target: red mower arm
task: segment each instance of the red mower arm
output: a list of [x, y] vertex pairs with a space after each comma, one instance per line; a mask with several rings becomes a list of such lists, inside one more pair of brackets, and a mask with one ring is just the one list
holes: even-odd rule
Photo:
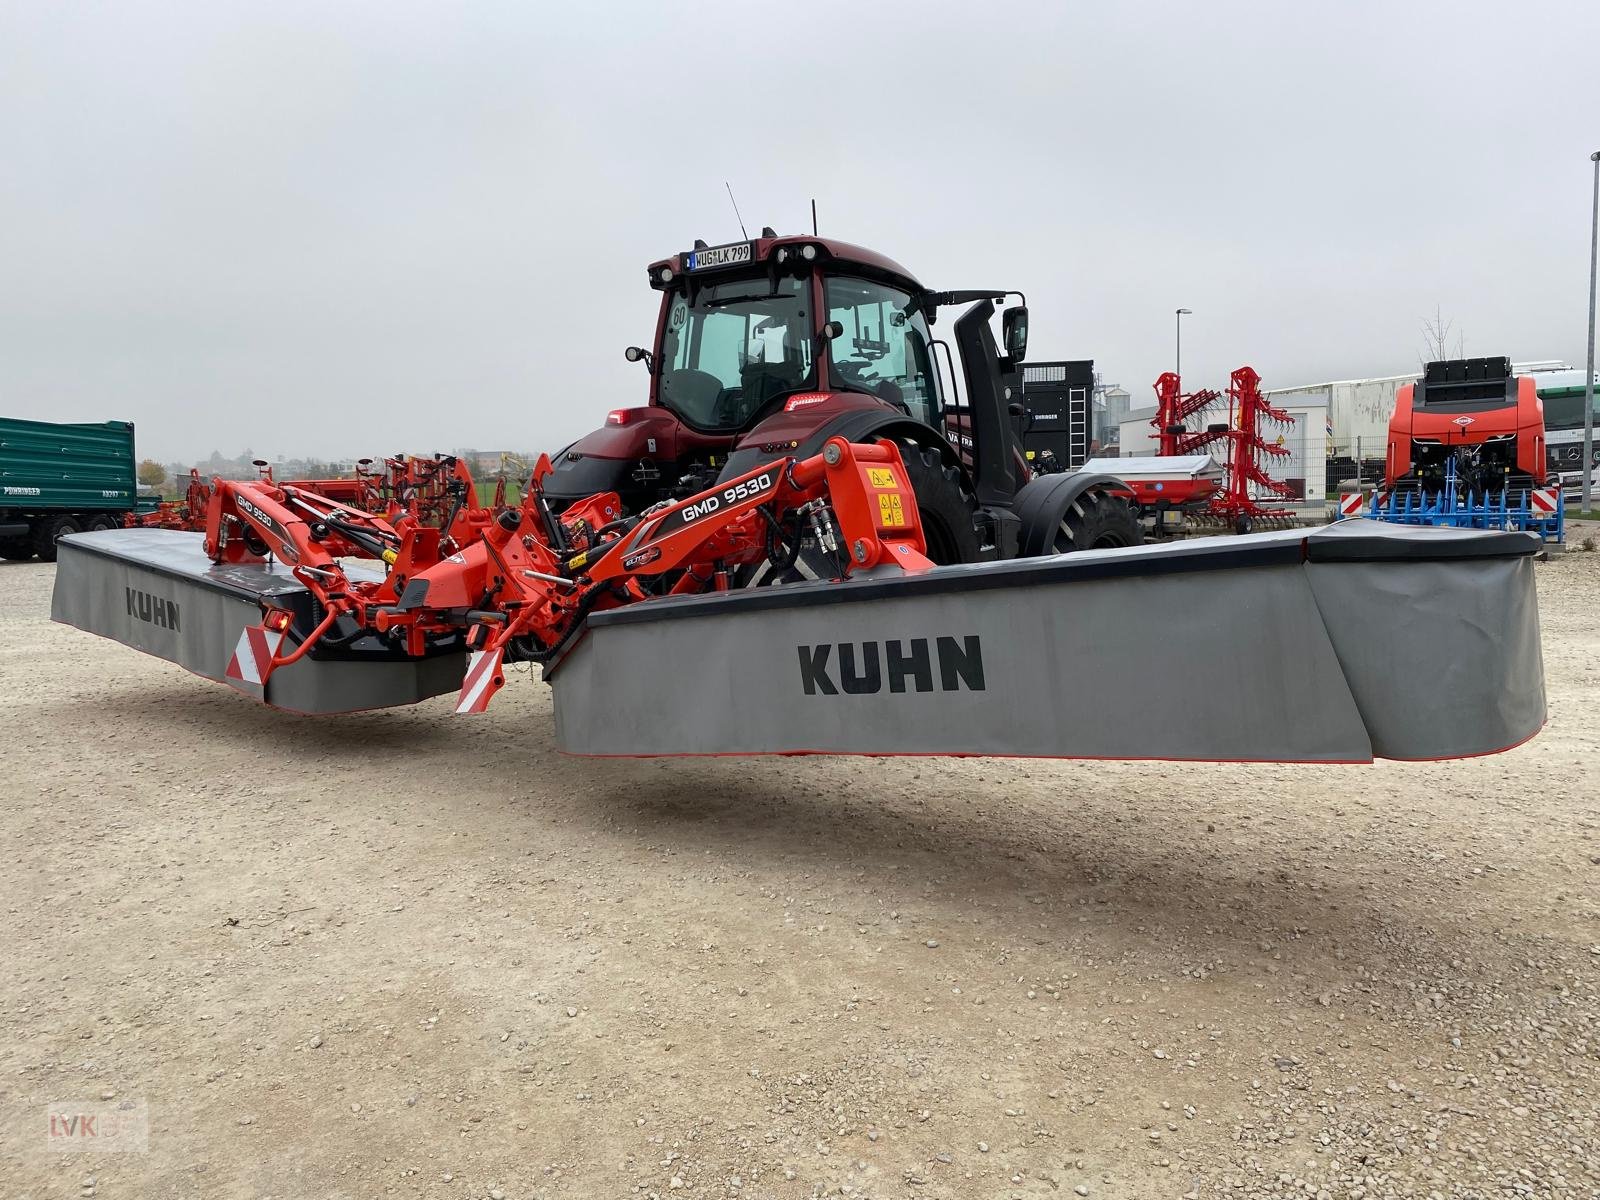
[[[288, 625], [283, 614], [267, 613], [258, 632], [276, 634], [273, 655], [258, 679], [306, 654], [338, 624], [343, 641], [367, 634], [383, 637], [414, 658], [465, 644], [471, 652], [458, 712], [481, 712], [503, 681], [504, 661], [547, 661], [579, 634], [588, 613], [665, 595], [727, 590], [781, 546], [792, 554], [806, 538], [835, 560], [840, 578], [862, 571], [929, 568], [914, 492], [897, 449], [890, 441], [860, 446], [836, 437], [805, 461], [785, 457], [681, 501], [658, 506], [638, 517], [603, 523], [617, 501], [609, 494], [581, 502], [557, 519], [544, 502], [538, 470], [519, 509], [471, 509], [447, 524], [461, 537], [471, 530], [471, 542], [445, 556], [440, 529], [403, 518], [396, 524], [306, 489], [271, 481], [213, 481], [207, 517], [206, 550], [219, 563], [276, 556], [311, 589], [327, 612], [290, 653], [276, 654]], [[383, 581], [351, 581], [337, 559], [352, 556], [381, 560], [391, 568]]]

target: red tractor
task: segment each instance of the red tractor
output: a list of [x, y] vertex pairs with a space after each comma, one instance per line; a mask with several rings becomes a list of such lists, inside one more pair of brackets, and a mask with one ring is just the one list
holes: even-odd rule
[[[1036, 474], [1023, 453], [1020, 369], [1027, 343], [1027, 309], [1020, 293], [992, 290], [941, 292], [926, 289], [902, 266], [872, 250], [817, 236], [777, 236], [769, 227], [755, 239], [713, 247], [705, 244], [650, 264], [647, 278], [662, 297], [653, 346], [626, 350], [650, 374], [647, 405], [611, 410], [604, 426], [557, 454], [544, 494], [557, 509], [598, 493], [617, 492], [629, 513], [692, 495], [781, 455], [809, 458], [833, 437], [855, 444], [887, 438], [898, 445], [915, 493], [930, 559], [942, 565], [1141, 542], [1125, 483], [1102, 473]], [[941, 309], [967, 306], [953, 324], [965, 396], [954, 395], [954, 356], [932, 331]], [[743, 582], [760, 584], [811, 574], [809, 552]], [[1002, 315], [1003, 356], [990, 327], [993, 315], [1012, 296]], [[937, 362], [940, 347], [951, 376], [948, 393]]]

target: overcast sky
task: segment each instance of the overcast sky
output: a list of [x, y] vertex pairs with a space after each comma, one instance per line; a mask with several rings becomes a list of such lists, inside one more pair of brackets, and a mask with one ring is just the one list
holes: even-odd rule
[[1232, 367], [1253, 363], [1269, 387], [1416, 369], [1423, 317], [1439, 306], [1473, 353], [1584, 360], [1592, 150], [1600, 149], [1600, 3], [1307, 4], [651, 3], [632, 4], [164, 3], [0, 0], [0, 415], [137, 422], [142, 452], [168, 461], [221, 451], [341, 456], [468, 447], [554, 449], [645, 394], [646, 376], [621, 351], [652, 336], [655, 304], [643, 266], [678, 249], [739, 236], [722, 184], [731, 181], [748, 226], [803, 231], [814, 195], [824, 233], [877, 247], [936, 287], [1009, 287], [1029, 295], [1033, 358], [1090, 357], [1141, 404], [1173, 355], [1173, 309], [1185, 305], [1185, 381], [1222, 388]]

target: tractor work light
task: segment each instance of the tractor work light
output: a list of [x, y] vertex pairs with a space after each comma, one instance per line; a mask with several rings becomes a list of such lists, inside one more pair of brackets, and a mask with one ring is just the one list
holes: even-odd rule
[[805, 244], [800, 248], [800, 253], [803, 258], [808, 261], [812, 261], [816, 259], [818, 251], [816, 246], [812, 244]]

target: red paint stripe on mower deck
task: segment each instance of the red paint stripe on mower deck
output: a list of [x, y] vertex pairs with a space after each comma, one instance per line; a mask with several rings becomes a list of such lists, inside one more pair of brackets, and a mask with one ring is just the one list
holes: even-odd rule
[[[877, 752], [806, 749], [802, 750], [766, 751], [678, 752], [660, 754], [586, 753], [560, 750], [565, 756], [598, 759], [765, 757], [795, 757], [818, 756], [886, 758], [900, 757], [971, 758], [994, 758], [1039, 761], [1128, 762], [1165, 762], [1232, 765], [1267, 765], [1279, 763], [1294, 765], [1372, 765], [1378, 758], [1335, 759], [1233, 758], [1183, 758], [1148, 756], [1064, 755], [1019, 754], [991, 755], [981, 753], [904, 751]], [[1382, 761], [1403, 762], [1445, 762], [1487, 757], [1509, 752], [1530, 742], [1548, 723], [1548, 719], [1533, 732], [1506, 746], [1466, 754], [1412, 759], [1387, 757]]]

